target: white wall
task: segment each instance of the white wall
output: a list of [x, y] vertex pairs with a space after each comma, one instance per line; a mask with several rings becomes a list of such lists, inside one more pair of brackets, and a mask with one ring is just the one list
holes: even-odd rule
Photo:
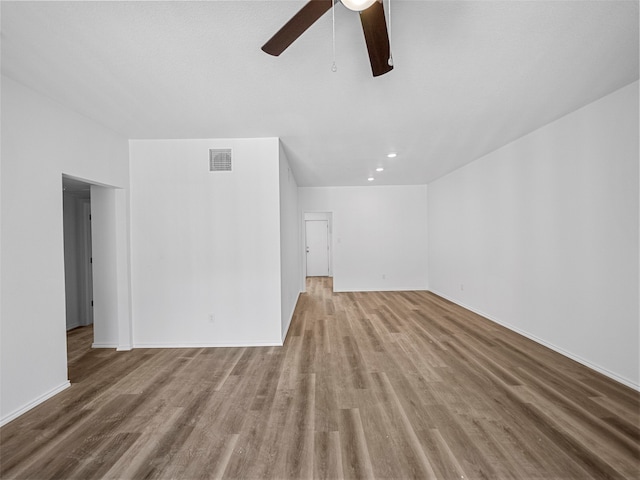
[[429, 185], [429, 278], [431, 290], [502, 323], [636, 388], [639, 384], [639, 258], [638, 228], [639, 215], [638, 86], [635, 82], [508, 145]]
[[[124, 247], [117, 242], [118, 232], [123, 232], [118, 223], [127, 222], [127, 218], [118, 219], [119, 215], [125, 218], [125, 212], [117, 208], [117, 202], [116, 197], [124, 192], [115, 189], [92, 185], [91, 190], [93, 276], [93, 291], [94, 341], [92, 345], [95, 348], [117, 348], [121, 350], [131, 349], [131, 336], [126, 330], [131, 322], [110, 321], [110, 319], [129, 319], [131, 315], [128, 295], [123, 295], [122, 288], [126, 292], [130, 292], [129, 277], [129, 263], [128, 255], [118, 261], [112, 261], [118, 257], [118, 250]], [[118, 263], [124, 263], [124, 267], [120, 277]], [[102, 272], [101, 276], [95, 273]]]
[[423, 290], [427, 288], [427, 186], [369, 186], [365, 187], [307, 187], [299, 189], [301, 219], [306, 212], [332, 212], [333, 224], [332, 240], [334, 291], [366, 291]]
[[1, 163], [1, 314], [0, 367], [1, 371], [0, 422], [4, 424], [67, 386], [63, 225], [62, 174], [123, 188], [128, 188], [128, 145], [126, 139], [22, 86], [8, 78], [2, 76]]
[[294, 311], [299, 294], [304, 288], [300, 254], [301, 248], [298, 237], [300, 225], [298, 213], [298, 187], [281, 143], [279, 149], [279, 178], [280, 200], [280, 247], [281, 269], [281, 340], [284, 342]]
[[[279, 161], [279, 140], [275, 139], [130, 140], [131, 178], [132, 278], [134, 329], [134, 346], [172, 346], [279, 345], [282, 341]], [[213, 148], [232, 148], [233, 172], [209, 172], [209, 150]]]

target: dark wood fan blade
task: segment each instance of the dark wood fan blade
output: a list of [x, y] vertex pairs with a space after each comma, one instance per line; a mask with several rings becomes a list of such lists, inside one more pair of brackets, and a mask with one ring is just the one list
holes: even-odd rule
[[263, 51], [274, 56], [278, 56], [324, 14], [333, 6], [333, 0], [311, 0], [306, 4], [269, 40], [261, 47]]
[[389, 64], [390, 54], [390, 47], [383, 5], [380, 1], [376, 1], [373, 5], [360, 13], [360, 17], [370, 60], [372, 71], [374, 77], [384, 74], [392, 70], [393, 66]]

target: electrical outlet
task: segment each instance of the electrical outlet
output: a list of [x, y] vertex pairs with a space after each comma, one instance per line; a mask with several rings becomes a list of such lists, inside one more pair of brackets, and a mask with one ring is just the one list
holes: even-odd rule
[[386, 274], [382, 274], [382, 279], [385, 280], [386, 278]]
[[215, 320], [214, 321], [214, 316], [213, 314], [209, 314], [209, 323], [213, 324]]

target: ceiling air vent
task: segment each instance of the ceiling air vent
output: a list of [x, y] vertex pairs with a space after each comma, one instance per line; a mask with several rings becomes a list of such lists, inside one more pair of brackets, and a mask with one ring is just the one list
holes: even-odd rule
[[231, 149], [210, 149], [209, 152], [210, 156], [209, 161], [209, 169], [211, 172], [228, 171], [232, 171], [232, 154]]

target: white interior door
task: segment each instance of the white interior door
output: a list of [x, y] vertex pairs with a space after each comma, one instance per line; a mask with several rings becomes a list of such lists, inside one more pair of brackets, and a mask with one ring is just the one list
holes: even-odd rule
[[83, 296], [84, 325], [89, 325], [93, 324], [93, 281], [92, 262], [91, 237], [91, 205], [90, 200], [83, 202], [83, 238], [82, 259], [84, 287]]
[[328, 231], [328, 220], [305, 220], [305, 226], [306, 248], [306, 254], [307, 276], [329, 276], [329, 254]]

